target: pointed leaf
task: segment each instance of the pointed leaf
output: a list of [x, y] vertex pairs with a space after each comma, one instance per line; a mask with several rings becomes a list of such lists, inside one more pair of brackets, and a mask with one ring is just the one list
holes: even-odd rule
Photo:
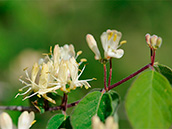
[[112, 102], [113, 114], [115, 114], [117, 110], [118, 106], [120, 102], [120, 98], [117, 92], [113, 90], [111, 90], [107, 93], [111, 96], [112, 100]]
[[[47, 129], [57, 129], [63, 125], [67, 118], [68, 120], [69, 116], [66, 116], [66, 119], [65, 116], [62, 114], [57, 114], [53, 116], [49, 121], [47, 125]], [[65, 123], [65, 125], [66, 125], [66, 124]]]
[[172, 89], [168, 81], [165, 77], [158, 73], [154, 71], [149, 71], [142, 73], [134, 82], [128, 92], [125, 104], [126, 109], [128, 117], [132, 125], [135, 129], [163, 129], [168, 129], [172, 123]]
[[75, 108], [71, 116], [71, 123], [74, 129], [91, 129], [91, 118], [95, 115], [97, 114], [103, 122], [109, 115], [113, 114], [112, 113], [112, 106], [111, 102], [112, 100], [109, 94], [106, 93], [104, 94], [98, 91], [94, 91], [86, 95]]
[[154, 66], [155, 70], [163, 75], [167, 78], [171, 85], [172, 85], [172, 69], [169, 67], [165, 65], [159, 64], [158, 64]]

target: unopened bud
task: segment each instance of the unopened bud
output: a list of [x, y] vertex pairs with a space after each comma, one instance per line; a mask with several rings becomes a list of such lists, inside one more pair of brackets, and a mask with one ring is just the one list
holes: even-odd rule
[[153, 46], [153, 48], [156, 44], [157, 40], [158, 37], [156, 35], [152, 35], [154, 36], [151, 36], [150, 41], [151, 46]]
[[86, 40], [88, 44], [88, 45], [92, 51], [93, 51], [95, 55], [95, 59], [97, 60], [101, 59], [101, 56], [99, 50], [97, 46], [97, 44], [94, 38], [91, 34], [87, 34], [86, 36]]
[[158, 48], [160, 48], [162, 43], [162, 38], [160, 37], [158, 37], [155, 47]]
[[146, 41], [149, 46], [150, 43], [150, 34], [147, 33], [145, 36]]

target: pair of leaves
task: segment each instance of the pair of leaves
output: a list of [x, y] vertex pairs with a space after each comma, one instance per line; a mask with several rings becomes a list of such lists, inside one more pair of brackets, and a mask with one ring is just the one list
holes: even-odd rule
[[[159, 128], [163, 129], [167, 129], [171, 126], [172, 122], [172, 90], [171, 86], [169, 82], [164, 76], [157, 72], [153, 71], [148, 71], [141, 74], [140, 75], [135, 81], [130, 88], [128, 92], [125, 104], [126, 109], [128, 117], [132, 125], [135, 129], [143, 128], [148, 129]], [[162, 71], [162, 67], [160, 66], [159, 68], [161, 72], [162, 73], [166, 73]], [[171, 73], [170, 74], [166, 74], [166, 75], [170, 75]]]
[[[93, 91], [85, 96], [75, 108], [71, 116], [70, 117], [71, 123], [73, 128], [74, 129], [90, 129], [91, 127], [91, 119], [94, 115], [98, 115], [101, 120], [102, 121], [104, 122], [107, 117], [111, 115], [115, 115], [119, 101], [119, 96], [116, 92], [112, 91], [103, 94], [102, 92], [98, 91]], [[47, 129], [57, 129], [60, 127], [64, 127], [62, 123], [63, 123], [66, 121], [63, 114], [57, 114], [51, 118], [47, 126]], [[70, 125], [69, 117], [67, 117], [67, 124]]]

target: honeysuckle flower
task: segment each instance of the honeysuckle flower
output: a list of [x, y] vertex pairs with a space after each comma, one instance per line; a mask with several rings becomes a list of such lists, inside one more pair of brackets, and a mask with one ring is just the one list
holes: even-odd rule
[[121, 41], [120, 43], [121, 36], [122, 38], [122, 33], [115, 30], [110, 30], [108, 29], [107, 31], [102, 33], [101, 38], [102, 45], [104, 50], [104, 56], [106, 59], [110, 59], [111, 57], [116, 58], [121, 58], [123, 56], [124, 52], [124, 50], [122, 49], [117, 49], [123, 44], [127, 42], [125, 41]]
[[[25, 111], [20, 115], [20, 117], [18, 119], [18, 129], [28, 129], [37, 121], [33, 120], [35, 119], [35, 115], [34, 112], [27, 113], [29, 112]], [[1, 129], [13, 129], [13, 125], [11, 117], [7, 114], [9, 113], [3, 112], [0, 116], [0, 125]]]
[[58, 78], [57, 78], [54, 76], [53, 76], [56, 81], [56, 82], [51, 84], [62, 87], [60, 89], [65, 92], [67, 93], [71, 91], [69, 90], [73, 90], [77, 88], [78, 87], [86, 86], [85, 87], [86, 89], [90, 87], [91, 87], [88, 82], [89, 81], [93, 80], [94, 79], [78, 80], [81, 75], [83, 72], [85, 68], [85, 65], [84, 67], [81, 71], [79, 75], [78, 76], [79, 68], [78, 70], [78, 65], [74, 57], [73, 57], [68, 60], [62, 60], [59, 67]]
[[[18, 90], [21, 91], [26, 88], [27, 88], [29, 89], [25, 92], [20, 94], [19, 92], [16, 96], [17, 97], [19, 95], [24, 95], [29, 93], [33, 91], [34, 91], [34, 93], [30, 95], [25, 97], [23, 100], [24, 100], [31, 97], [35, 95], [39, 95], [37, 96], [40, 97], [42, 96], [49, 101], [55, 104], [56, 102], [52, 99], [46, 95], [47, 93], [52, 92], [56, 92], [55, 90], [59, 89], [61, 87], [59, 86], [52, 87], [54, 86], [48, 84], [51, 82], [49, 82], [50, 78], [49, 71], [49, 64], [50, 66], [49, 61], [47, 64], [43, 63], [40, 75], [39, 77], [38, 73], [40, 69], [37, 63], [34, 64], [32, 69], [31, 78], [30, 78], [28, 73], [26, 69], [25, 71], [26, 75], [26, 79], [31, 83], [28, 83], [21, 79], [19, 80], [24, 84], [26, 85], [22, 88]], [[36, 82], [36, 78], [38, 78], [39, 82], [37, 84]]]
[[108, 118], [107, 117], [104, 125], [100, 120], [98, 116], [93, 116], [92, 119], [92, 129], [118, 129], [118, 123], [114, 122], [113, 118], [114, 117], [110, 116]]
[[70, 90], [74, 90], [76, 87], [80, 87], [85, 86], [85, 88], [91, 87], [90, 86], [87, 81], [90, 81], [94, 79], [80, 80], [78, 80], [82, 73], [85, 67], [81, 71], [79, 75], [78, 74], [79, 70], [79, 66], [84, 62], [87, 60], [85, 59], [81, 59], [79, 63], [77, 63], [76, 58], [83, 52], [81, 51], [77, 52], [76, 57], [73, 45], [64, 45], [63, 47], [59, 47], [59, 45], [55, 45], [53, 52], [52, 51], [52, 46], [50, 49], [50, 54], [44, 54], [47, 56], [43, 59], [39, 59], [39, 64], [37, 63], [34, 64], [32, 69], [31, 76], [31, 78], [29, 75], [27, 71], [27, 69], [25, 69], [26, 77], [27, 82], [21, 79], [19, 79], [25, 86], [22, 88], [18, 90], [21, 91], [26, 88], [29, 88], [23, 93], [19, 93], [15, 96], [21, 95], [25, 95], [30, 93], [33, 92], [33, 93], [23, 99], [24, 100], [33, 96], [36, 95], [39, 97], [43, 97], [49, 101], [55, 104], [56, 102], [51, 98], [47, 96], [47, 93], [52, 93], [52, 92], [56, 93], [56, 90], [60, 89], [64, 92], [68, 93]]
[[150, 48], [156, 50], [156, 49], [161, 47], [162, 42], [162, 38], [157, 36], [158, 35], [154, 35], [150, 36], [151, 35], [147, 33], [145, 36], [146, 40], [147, 43]]
[[[101, 38], [102, 46], [104, 50], [104, 59], [117, 58], [121, 58], [124, 54], [124, 50], [120, 49], [117, 49], [123, 44], [127, 42], [125, 40], [120, 42], [121, 36], [122, 38], [122, 33], [115, 30], [112, 30], [108, 29], [107, 31], [102, 33]], [[87, 34], [86, 38], [88, 45], [90, 48], [95, 54], [95, 59], [97, 60], [101, 59], [100, 53], [98, 49], [97, 44], [93, 36], [89, 34]]]
[[85, 65], [78, 76], [78, 70], [79, 72], [78, 67], [76, 61], [74, 58], [71, 58], [68, 63], [68, 67], [70, 72], [71, 79], [70, 84], [70, 89], [73, 89], [73, 91], [76, 87], [80, 87], [85, 86], [86, 90], [87, 89], [90, 87], [91, 87], [88, 82], [89, 81], [93, 80], [94, 79], [79, 80], [78, 80], [81, 75], [83, 72], [85, 68]]

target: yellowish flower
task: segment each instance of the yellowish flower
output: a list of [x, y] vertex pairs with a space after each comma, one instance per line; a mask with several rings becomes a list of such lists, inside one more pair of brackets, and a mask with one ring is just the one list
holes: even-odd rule
[[[40, 94], [41, 95], [46, 99], [51, 102], [55, 104], [56, 102], [45, 94], [52, 92], [56, 92], [55, 90], [59, 89], [60, 87], [61, 86], [56, 86], [54, 87], [48, 84], [50, 83], [49, 80], [50, 77], [49, 72], [49, 65], [48, 67], [49, 61], [48, 64], [43, 63], [43, 65], [41, 71], [40, 76], [38, 76], [39, 69], [40, 69], [37, 63], [35, 63], [32, 69], [31, 78], [29, 76], [27, 70], [25, 70], [26, 75], [26, 79], [31, 83], [28, 83], [24, 81], [21, 78], [20, 80], [22, 83], [26, 85], [27, 86], [25, 86], [18, 91], [21, 91], [26, 88], [27, 88], [29, 89], [25, 92], [20, 94], [19, 92], [16, 96], [17, 97], [19, 95], [24, 95], [29, 93], [33, 91], [34, 91], [34, 93], [30, 95], [25, 97], [23, 100], [24, 100], [33, 96], [37, 94], [40, 98]], [[36, 82], [36, 78], [38, 78], [39, 82], [37, 84]]]
[[[19, 93], [15, 96], [21, 95], [25, 95], [33, 92], [35, 92], [26, 97], [22, 100], [24, 100], [33, 96], [36, 95], [39, 97], [43, 97], [49, 101], [55, 104], [56, 102], [51, 98], [47, 96], [47, 93], [52, 93], [52, 92], [56, 93], [56, 90], [60, 89], [66, 93], [70, 92], [71, 88], [73, 91], [76, 87], [80, 87], [85, 86], [86, 88], [91, 87], [88, 83], [87, 81], [90, 81], [94, 79], [82, 80], [78, 80], [82, 73], [85, 67], [81, 71], [79, 75], [78, 76], [79, 68], [79, 67], [81, 63], [86, 61], [86, 59], [82, 59], [79, 63], [76, 62], [76, 58], [82, 53], [81, 51], [77, 52], [76, 57], [73, 45], [64, 45], [63, 47], [59, 47], [59, 45], [55, 45], [53, 53], [52, 52], [52, 47], [50, 50], [50, 58], [48, 53], [47, 55], [46, 53], [46, 58], [42, 59], [40, 59], [39, 64], [37, 63], [34, 64], [32, 69], [31, 76], [31, 78], [29, 75], [26, 68], [26, 70], [25, 70], [27, 82], [21, 79], [19, 79], [25, 86], [18, 91], [21, 91], [26, 88], [29, 88], [23, 93]], [[36, 79], [37, 80], [39, 81], [37, 83]]]
[[85, 68], [85, 65], [84, 67], [81, 71], [79, 75], [78, 74], [79, 70], [78, 68], [79, 66], [76, 61], [74, 57], [73, 57], [68, 60], [62, 60], [59, 67], [59, 71], [57, 77], [53, 76], [56, 81], [55, 83], [52, 83], [52, 85], [58, 86], [62, 87], [60, 89], [65, 92], [67, 93], [71, 91], [69, 90], [73, 90], [77, 88], [78, 87], [86, 86], [85, 87], [86, 89], [90, 87], [91, 87], [88, 82], [89, 81], [93, 80], [94, 79], [78, 80], [81, 75], [83, 72]]

